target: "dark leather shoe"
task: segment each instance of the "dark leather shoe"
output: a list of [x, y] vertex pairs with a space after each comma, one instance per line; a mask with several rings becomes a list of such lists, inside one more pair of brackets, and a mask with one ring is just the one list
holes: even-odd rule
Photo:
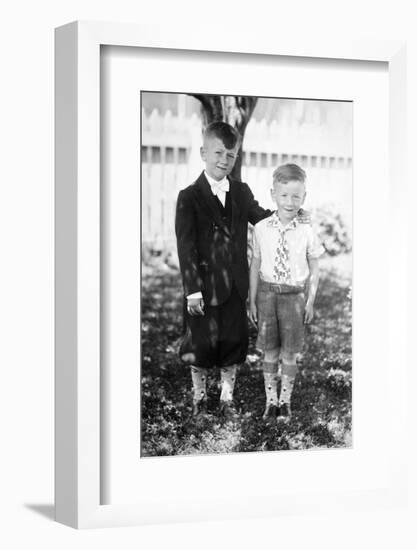
[[281, 403], [278, 407], [278, 420], [283, 421], [289, 421], [289, 420], [291, 416], [291, 412], [290, 407], [288, 403]]
[[262, 418], [263, 418], [264, 421], [276, 421], [278, 414], [278, 406], [274, 404], [268, 404], [266, 407]]
[[231, 421], [233, 422], [238, 420], [239, 416], [234, 404], [233, 401], [221, 401], [220, 404], [220, 416], [224, 418], [227, 421]]
[[203, 417], [207, 415], [208, 414], [207, 407], [207, 401], [206, 399], [202, 399], [193, 403], [193, 409], [192, 413], [194, 417]]

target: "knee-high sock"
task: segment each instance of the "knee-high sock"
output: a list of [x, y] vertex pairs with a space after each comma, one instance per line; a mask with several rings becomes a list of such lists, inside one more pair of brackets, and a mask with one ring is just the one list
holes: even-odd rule
[[294, 383], [297, 372], [297, 367], [296, 362], [292, 363], [288, 363], [284, 361], [282, 363], [281, 388], [279, 400], [279, 403], [285, 403], [290, 404]]
[[221, 367], [220, 371], [221, 377], [221, 390], [220, 401], [233, 401], [233, 395], [236, 377], [237, 365], [233, 365], [226, 367]]
[[278, 374], [278, 363], [274, 363], [263, 361], [263, 369], [265, 390], [266, 400], [266, 406], [273, 404], [274, 405], [278, 404], [277, 388]]
[[193, 396], [194, 402], [196, 402], [206, 398], [207, 396], [207, 376], [208, 374], [207, 369], [195, 366], [191, 366], [191, 371], [193, 390]]

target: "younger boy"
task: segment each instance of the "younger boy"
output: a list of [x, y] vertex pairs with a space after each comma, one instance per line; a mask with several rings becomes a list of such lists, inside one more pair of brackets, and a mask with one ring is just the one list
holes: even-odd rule
[[[264, 419], [289, 419], [291, 414], [291, 396], [297, 371], [296, 358], [298, 353], [302, 351], [304, 336], [304, 324], [311, 322], [314, 312], [314, 303], [319, 280], [319, 268], [318, 259], [324, 250], [311, 226], [306, 224], [300, 224], [296, 216], [306, 197], [305, 183], [306, 175], [303, 169], [294, 164], [287, 164], [277, 168], [273, 174], [273, 187], [270, 193], [278, 209], [270, 216], [258, 223], [254, 228], [253, 245], [253, 254], [250, 269], [250, 318], [258, 327], [257, 347], [264, 352], [263, 366], [266, 400]], [[282, 360], [281, 387], [279, 399], [277, 393], [278, 371], [278, 363], [280, 355]]]

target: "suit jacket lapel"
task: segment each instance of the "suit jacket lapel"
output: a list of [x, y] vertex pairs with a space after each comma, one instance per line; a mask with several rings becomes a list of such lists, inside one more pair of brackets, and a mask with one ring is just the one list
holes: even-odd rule
[[232, 220], [231, 229], [233, 234], [235, 228], [236, 222], [239, 216], [239, 203], [237, 195], [238, 193], [238, 187], [234, 181], [229, 178], [230, 186], [230, 191], [232, 207]]
[[215, 197], [212, 192], [209, 184], [203, 172], [196, 182], [198, 192], [197, 194], [197, 198], [203, 208], [206, 209], [208, 208], [216, 224], [224, 230], [227, 234], [231, 234], [230, 233], [229, 229], [222, 219], [220, 213]]

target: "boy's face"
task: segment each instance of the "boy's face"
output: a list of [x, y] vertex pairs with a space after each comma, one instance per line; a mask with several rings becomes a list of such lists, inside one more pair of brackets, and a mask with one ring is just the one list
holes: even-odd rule
[[239, 147], [237, 143], [233, 149], [227, 149], [223, 143], [222, 140], [216, 137], [209, 137], [205, 139], [203, 146], [200, 148], [201, 157], [205, 164], [206, 171], [208, 175], [217, 181], [221, 180], [225, 177], [230, 174], [236, 161]]
[[271, 195], [277, 206], [278, 214], [279, 217], [282, 222], [290, 222], [297, 214], [299, 208], [303, 205], [306, 193], [304, 183], [296, 180], [290, 180], [288, 183], [274, 182], [273, 187], [271, 191]]

